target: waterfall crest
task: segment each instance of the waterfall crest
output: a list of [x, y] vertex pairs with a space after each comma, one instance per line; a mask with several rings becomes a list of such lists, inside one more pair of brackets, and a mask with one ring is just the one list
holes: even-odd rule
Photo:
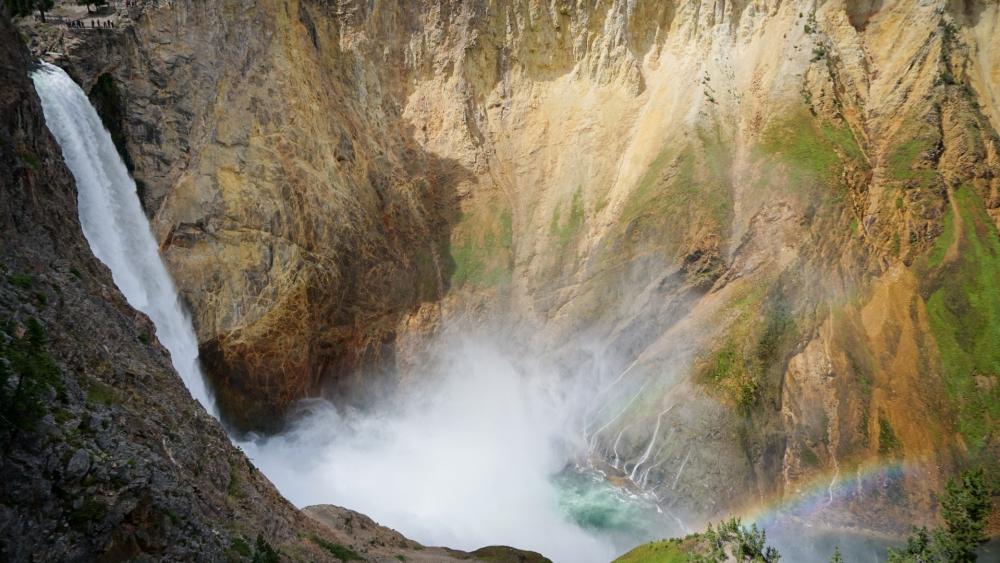
[[61, 68], [44, 63], [31, 75], [42, 105], [46, 124], [60, 146], [67, 165], [76, 180], [80, 223], [94, 255], [110, 269], [115, 283], [132, 306], [146, 314], [154, 322], [159, 340], [169, 350], [173, 365], [192, 394], [211, 415], [218, 417], [214, 402], [209, 393], [198, 360], [198, 346], [191, 322], [179, 299], [177, 291], [159, 255], [158, 248], [140, 204], [135, 185], [100, 118], [82, 89]]

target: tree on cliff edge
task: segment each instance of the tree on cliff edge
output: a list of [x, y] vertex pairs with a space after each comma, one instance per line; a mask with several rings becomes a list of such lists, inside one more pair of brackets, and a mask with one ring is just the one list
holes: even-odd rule
[[941, 502], [941, 513], [945, 524], [944, 528], [930, 532], [925, 528], [916, 529], [907, 541], [907, 545], [902, 551], [890, 550], [888, 556], [889, 563], [969, 563], [977, 561], [976, 550], [984, 541], [983, 535], [990, 508], [990, 494], [982, 469], [964, 472], [958, 479], [949, 480]]
[[989, 491], [987, 487], [983, 470], [977, 470], [963, 473], [958, 481], [950, 480], [947, 485], [941, 508], [943, 518], [946, 524], [945, 542], [943, 547], [953, 561], [976, 561], [975, 549], [985, 541], [984, 532], [987, 518], [991, 507]]
[[45, 22], [45, 12], [54, 6], [54, 0], [4, 0], [4, 4], [9, 12], [11, 16], [25, 16], [30, 14], [34, 9], [38, 9], [42, 21]]
[[76, 0], [76, 4], [81, 5], [86, 5], [88, 12], [92, 12], [91, 7], [92, 4], [95, 8], [107, 5], [107, 0]]

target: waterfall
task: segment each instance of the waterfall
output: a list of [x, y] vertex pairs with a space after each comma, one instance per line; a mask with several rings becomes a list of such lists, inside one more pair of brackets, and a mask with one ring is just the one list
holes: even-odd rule
[[80, 223], [94, 255], [110, 269], [115, 283], [131, 305], [146, 314], [155, 325], [158, 338], [170, 353], [173, 365], [192, 394], [208, 412], [217, 417], [214, 403], [208, 392], [198, 361], [198, 346], [190, 319], [181, 304], [175, 287], [158, 253], [158, 248], [140, 204], [135, 185], [100, 118], [82, 89], [59, 67], [42, 62], [40, 68], [31, 75], [41, 101], [47, 126], [59, 144], [68, 167], [76, 180]]

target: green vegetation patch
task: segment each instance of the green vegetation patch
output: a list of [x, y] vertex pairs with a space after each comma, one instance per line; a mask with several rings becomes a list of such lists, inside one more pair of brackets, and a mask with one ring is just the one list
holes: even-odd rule
[[54, 0], [4, 0], [4, 4], [13, 16], [24, 16], [31, 15], [33, 10], [39, 9], [42, 10], [48, 10], [52, 8], [54, 4]]
[[756, 402], [759, 388], [759, 369], [748, 356], [746, 348], [738, 343], [734, 337], [730, 336], [710, 362], [710, 366], [706, 376], [706, 381], [719, 390], [730, 399], [744, 412], [749, 412]]
[[242, 478], [238, 470], [233, 462], [230, 462], [230, 478], [227, 487], [227, 494], [230, 498], [239, 499], [246, 497], [246, 493], [244, 490]]
[[842, 184], [840, 177], [846, 162], [853, 162], [856, 167], [867, 168], [865, 157], [852, 131], [846, 124], [823, 122], [803, 111], [789, 118], [770, 125], [764, 132], [757, 148], [757, 155], [762, 160], [783, 164], [791, 188], [801, 192], [807, 192], [822, 186], [838, 186]]
[[312, 541], [336, 558], [343, 562], [354, 561], [363, 561], [363, 557], [354, 551], [342, 545], [328, 541], [316, 536], [312, 536]]
[[704, 533], [689, 535], [683, 539], [672, 539], [653, 542], [639, 546], [614, 561], [614, 563], [721, 563], [729, 561], [743, 561], [759, 563], [777, 563], [780, 559], [780, 555], [776, 549], [767, 545], [766, 533], [753, 524], [749, 527], [743, 525], [739, 518], [733, 518], [719, 523], [716, 529], [710, 524]]
[[110, 406], [120, 401], [117, 392], [113, 387], [98, 381], [94, 381], [89, 386], [87, 390], [87, 403], [92, 406], [99, 405]]
[[890, 253], [894, 256], [899, 256], [901, 249], [901, 237], [898, 231], [894, 231], [892, 235], [889, 248]]
[[53, 390], [62, 395], [65, 391], [60, 370], [46, 348], [48, 343], [43, 325], [34, 318], [29, 318], [23, 331], [9, 322], [0, 331], [0, 435], [12, 435], [18, 431], [32, 429], [45, 413], [44, 398]]
[[264, 538], [261, 534], [258, 534], [255, 544], [255, 552], [251, 562], [256, 563], [280, 563], [281, 558], [278, 552]]
[[[980, 448], [1000, 424], [1000, 310], [1000, 238], [979, 197], [969, 186], [961, 186], [954, 194], [961, 217], [946, 221], [946, 230], [934, 245], [928, 259], [928, 266], [936, 267], [935, 280], [926, 303], [931, 330], [937, 345], [947, 391], [958, 411], [959, 430], [973, 448]], [[953, 244], [954, 237], [960, 237], [958, 257], [954, 260], [944, 263], [947, 248]]]
[[933, 140], [925, 138], [916, 138], [903, 143], [890, 152], [886, 169], [891, 178], [905, 182], [913, 187], [930, 185], [936, 178], [938, 174], [935, 170], [921, 167], [925, 154], [932, 149], [935, 143]]
[[32, 169], [36, 170], [40, 169], [41, 165], [40, 161], [37, 155], [29, 150], [22, 149], [18, 151], [21, 159], [26, 165]]
[[614, 563], [686, 563], [692, 560], [691, 554], [684, 548], [682, 539], [668, 539], [644, 544], [639, 546], [618, 558]]
[[782, 367], [786, 352], [793, 340], [797, 330], [795, 321], [779, 291], [773, 288], [767, 296], [762, 289], [757, 289], [732, 305], [736, 316], [721, 345], [716, 348], [703, 365], [700, 376], [703, 382], [735, 403], [743, 413], [748, 414], [765, 395], [772, 370]]
[[85, 498], [80, 505], [80, 506], [70, 511], [66, 517], [71, 526], [79, 530], [83, 530], [93, 524], [99, 523], [104, 519], [107, 514], [108, 508], [104, 502], [95, 498]]
[[561, 218], [560, 208], [557, 206], [554, 210], [550, 226], [550, 233], [555, 239], [559, 247], [565, 249], [580, 231], [584, 223], [585, 217], [585, 210], [581, 191], [579, 189], [574, 192], [570, 204], [568, 214], [564, 222]]
[[[648, 166], [633, 189], [629, 193], [607, 236], [603, 237], [595, 263], [608, 270], [612, 270], [623, 264], [648, 257], [664, 261], [681, 260], [684, 255], [696, 248], [710, 253], [704, 260], [705, 270], [688, 272], [698, 278], [689, 280], [705, 286], [720, 273], [717, 269], [721, 263], [713, 267], [712, 248], [724, 248], [730, 235], [733, 213], [732, 188], [732, 148], [720, 131], [703, 126], [685, 146], [665, 146]], [[606, 280], [610, 285], [605, 291], [610, 294], [622, 291], [618, 284], [625, 282], [620, 277], [611, 276]]]
[[850, 373], [854, 375], [857, 386], [865, 398], [871, 398], [874, 376], [880, 368], [878, 361], [872, 351], [866, 338], [864, 329], [856, 315], [850, 313], [843, 308], [836, 308], [832, 311], [833, 331], [833, 341], [837, 349], [843, 350], [850, 369]]
[[940, 266], [944, 259], [948, 251], [954, 243], [956, 235], [955, 220], [954, 214], [950, 206], [942, 220], [942, 233], [935, 241], [931, 249], [929, 257], [929, 265], [933, 267]]
[[[963, 472], [958, 478], [950, 479], [941, 497], [940, 510], [944, 525], [938, 529], [915, 528], [902, 549], [888, 549], [887, 558], [888, 563], [910, 563], [921, 561], [976, 562], [977, 551], [986, 539], [987, 520], [991, 511], [991, 489], [982, 468]], [[710, 524], [705, 532], [678, 539], [661, 540], [641, 545], [617, 559], [613, 563], [681, 563], [685, 562], [718, 563], [733, 561], [761, 563], [779, 563], [781, 554], [773, 547], [767, 545], [766, 533], [754, 524], [745, 527], [738, 517], [721, 522], [716, 529]], [[843, 563], [844, 559], [839, 548], [835, 547], [830, 559], [831, 563]]]
[[833, 145], [840, 154], [858, 163], [866, 163], [867, 160], [853, 132], [847, 125], [843, 124], [822, 123], [821, 128], [825, 140]]
[[627, 200], [620, 221], [634, 231], [647, 233], [650, 237], [665, 238], [669, 242], [678, 243], [685, 233], [681, 229], [690, 224], [707, 223], [715, 227], [719, 234], [726, 234], [732, 215], [731, 174], [732, 158], [731, 149], [719, 132], [699, 129], [697, 133], [697, 140], [680, 151], [664, 150], [652, 162]]
[[641, 545], [614, 561], [614, 563], [683, 563], [687, 562], [710, 563], [721, 563], [729, 561], [744, 561], [762, 563], [777, 563], [780, 559], [780, 555], [776, 549], [767, 545], [766, 533], [754, 524], [748, 527], [743, 525], [739, 518], [733, 518], [727, 521], [720, 522], [716, 529], [710, 524], [704, 533], [690, 535], [682, 539], [662, 540]]
[[230, 551], [242, 557], [250, 557], [252, 554], [252, 549], [247, 541], [242, 536], [238, 536], [232, 539], [230, 547]]
[[441, 273], [438, 266], [440, 261], [436, 260], [437, 255], [448, 255], [448, 246], [440, 247], [441, 254], [436, 254], [436, 251], [431, 245], [415, 248], [410, 256], [410, 267], [415, 276], [417, 298], [422, 301], [432, 301], [438, 299], [441, 288]]
[[807, 466], [815, 468], [821, 467], [821, 460], [817, 455], [812, 449], [808, 447], [804, 447], [801, 451], [801, 459]]
[[964, 472], [957, 479], [950, 479], [941, 498], [940, 511], [944, 523], [943, 527], [932, 530], [925, 528], [915, 529], [907, 539], [906, 546], [900, 550], [890, 549], [886, 560], [890, 563], [907, 563], [923, 561], [973, 562], [977, 560], [977, 550], [986, 539], [985, 531], [988, 517], [991, 510], [990, 489], [982, 470], [978, 469]]
[[883, 416], [879, 416], [879, 453], [884, 456], [889, 456], [898, 454], [901, 450], [902, 446], [891, 425], [888, 419]]
[[513, 254], [513, 222], [510, 210], [495, 204], [484, 209], [474, 210], [464, 215], [454, 231], [449, 249], [449, 255], [454, 267], [451, 274], [451, 286], [458, 287], [469, 285], [484, 287], [493, 287], [509, 282], [512, 270]]
[[7, 275], [7, 281], [12, 285], [21, 289], [28, 290], [34, 285], [34, 279], [32, 276], [25, 274], [15, 274]]
[[735, 303], [732, 307], [736, 316], [721, 345], [712, 353], [702, 373], [702, 380], [713, 389], [730, 399], [744, 410], [749, 409], [755, 401], [757, 386], [755, 368], [748, 360], [750, 355], [749, 344], [756, 319], [754, 311], [758, 309], [763, 300], [763, 291], [754, 291]]

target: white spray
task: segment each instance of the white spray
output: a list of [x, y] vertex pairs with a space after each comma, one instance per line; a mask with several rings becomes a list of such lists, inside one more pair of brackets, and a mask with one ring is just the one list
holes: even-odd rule
[[470, 549], [497, 543], [536, 550], [557, 561], [587, 562], [608, 561], [621, 549], [577, 526], [560, 510], [558, 492], [551, 478], [565, 467], [569, 448], [582, 448], [580, 444], [567, 444], [574, 436], [574, 397], [565, 395], [567, 388], [537, 362], [514, 361], [487, 338], [475, 338], [467, 334], [455, 338], [445, 337], [436, 344], [442, 357], [431, 373], [420, 374], [420, 389], [407, 391], [400, 404], [380, 404], [364, 414], [340, 410], [325, 402], [316, 400], [307, 406], [309, 413], [285, 434], [242, 445], [247, 453], [293, 502], [299, 505], [330, 502], [354, 508], [423, 542]]

